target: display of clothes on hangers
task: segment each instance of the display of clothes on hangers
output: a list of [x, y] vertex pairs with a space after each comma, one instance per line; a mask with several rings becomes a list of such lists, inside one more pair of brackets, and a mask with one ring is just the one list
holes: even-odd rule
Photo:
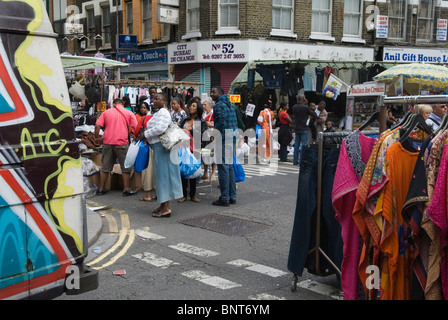
[[[341, 223], [342, 233], [344, 240], [344, 255], [342, 265], [341, 283], [344, 294], [344, 299], [395, 300], [417, 298], [423, 298], [426, 285], [422, 270], [422, 265], [415, 257], [419, 250], [420, 233], [416, 233], [422, 220], [410, 209], [402, 210], [411, 203], [407, 199], [417, 182], [419, 192], [427, 195], [429, 187], [419, 185], [427, 173], [420, 169], [416, 172], [418, 161], [423, 161], [426, 149], [434, 134], [425, 124], [422, 115], [412, 115], [395, 128], [384, 131], [378, 139], [366, 139], [359, 129], [347, 137], [339, 157], [332, 194], [332, 202], [338, 219]], [[411, 197], [414, 201], [414, 209], [422, 205], [421, 198]], [[356, 143], [352, 140], [355, 136], [360, 136]]]

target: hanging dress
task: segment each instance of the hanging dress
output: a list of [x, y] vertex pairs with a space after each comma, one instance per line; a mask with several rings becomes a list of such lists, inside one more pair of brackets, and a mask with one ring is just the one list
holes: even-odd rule
[[358, 267], [360, 252], [360, 233], [352, 217], [353, 208], [356, 200], [356, 192], [370, 156], [373, 148], [378, 139], [369, 137], [356, 130], [344, 139], [342, 144], [336, 171], [332, 194], [332, 201], [336, 215], [336, 219], [340, 222], [343, 242], [343, 259], [341, 267], [341, 283], [345, 300], [357, 300], [359, 285]]
[[272, 146], [271, 139], [273, 131], [273, 127], [275, 118], [274, 112], [267, 108], [265, 108], [265, 109], [261, 111], [258, 117], [258, 123], [261, 127], [262, 130], [265, 130], [266, 139], [265, 144], [265, 152], [263, 156], [263, 157], [267, 158], [271, 158], [272, 156]]

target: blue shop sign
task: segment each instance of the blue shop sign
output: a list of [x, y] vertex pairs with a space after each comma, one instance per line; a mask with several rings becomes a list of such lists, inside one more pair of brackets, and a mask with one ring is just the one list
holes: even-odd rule
[[118, 49], [136, 49], [137, 47], [137, 36], [135, 35], [118, 35], [118, 43], [117, 45]]
[[167, 63], [167, 48], [160, 48], [158, 49], [142, 50], [133, 52], [121, 53], [117, 53], [117, 60], [121, 62], [132, 64], [148, 64], [163, 63]]

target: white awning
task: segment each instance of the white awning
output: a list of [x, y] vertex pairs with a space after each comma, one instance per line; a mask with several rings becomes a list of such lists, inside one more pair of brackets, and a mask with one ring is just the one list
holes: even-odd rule
[[71, 70], [81, 70], [88, 69], [105, 68], [128, 67], [129, 64], [109, 59], [83, 56], [60, 55], [62, 63], [64, 69]]

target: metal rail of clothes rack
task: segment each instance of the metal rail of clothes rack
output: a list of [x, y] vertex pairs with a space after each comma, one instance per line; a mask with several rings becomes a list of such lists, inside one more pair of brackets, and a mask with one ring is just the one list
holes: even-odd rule
[[[324, 147], [341, 147], [343, 140], [353, 131], [341, 131], [339, 132], [327, 132], [329, 133], [319, 132], [315, 144], [317, 144], [318, 152], [317, 188], [316, 213], [316, 238], [314, 247], [308, 251], [308, 256], [315, 251], [315, 265], [317, 276], [323, 276], [324, 274], [320, 269], [320, 257], [322, 256], [334, 269], [341, 277], [341, 271], [338, 267], [325, 252], [322, 248], [320, 243], [321, 233], [322, 197], [322, 175], [323, 153]], [[380, 130], [362, 130], [362, 133], [366, 135], [379, 135]], [[294, 274], [291, 289], [294, 293], [297, 287], [298, 276]]]

